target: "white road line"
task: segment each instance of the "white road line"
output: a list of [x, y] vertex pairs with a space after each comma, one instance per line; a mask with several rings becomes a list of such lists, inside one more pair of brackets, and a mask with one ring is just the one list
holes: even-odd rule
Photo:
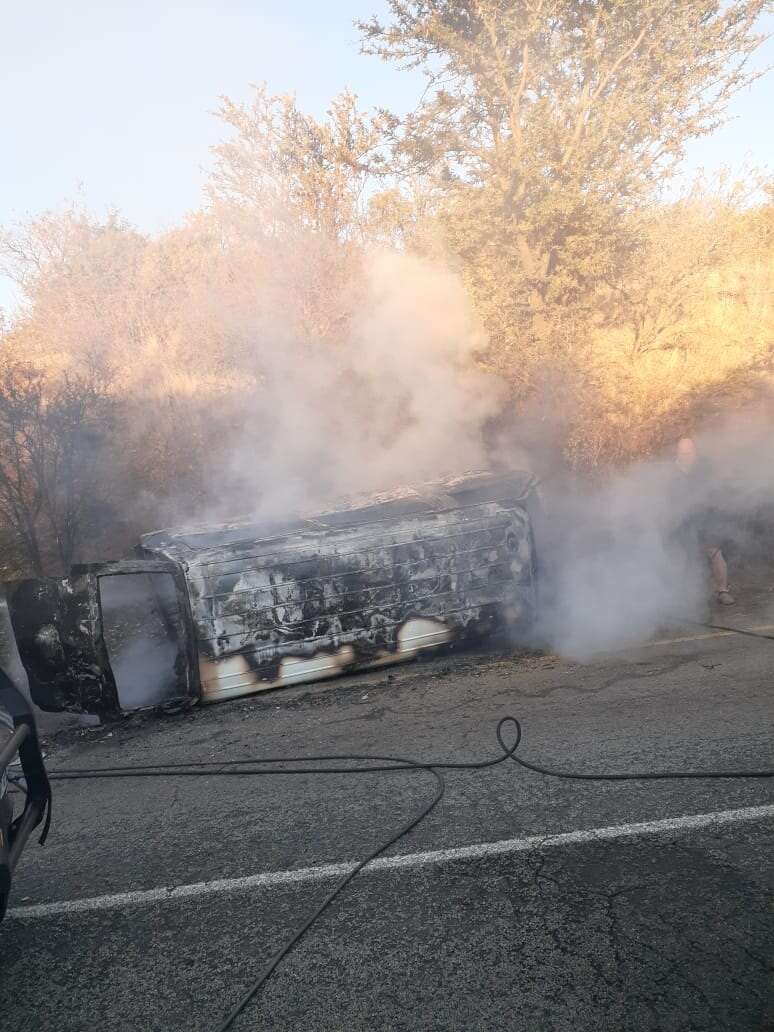
[[[438, 850], [377, 858], [362, 873], [421, 866], [516, 853], [538, 851], [566, 846], [674, 833], [684, 833], [774, 817], [774, 804], [582, 830], [552, 835], [533, 836]], [[353, 869], [354, 863], [347, 862], [291, 870], [270, 872], [237, 878], [216, 880], [185, 885], [33, 905], [8, 909], [7, 919], [26, 920], [141, 905], [150, 905], [221, 894], [238, 893], [306, 882], [326, 881], [342, 877]]]

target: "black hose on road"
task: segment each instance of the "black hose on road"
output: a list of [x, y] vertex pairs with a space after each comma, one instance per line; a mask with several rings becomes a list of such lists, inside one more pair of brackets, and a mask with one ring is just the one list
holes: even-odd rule
[[[757, 779], [774, 777], [774, 768], [751, 770], [633, 771], [627, 772], [582, 772], [552, 768], [525, 759], [516, 753], [522, 738], [522, 728], [517, 718], [506, 716], [497, 723], [496, 736], [502, 754], [486, 760], [470, 762], [425, 762], [401, 757], [350, 754], [289, 757], [256, 757], [217, 764], [202, 762], [96, 768], [77, 768], [54, 771], [49, 774], [51, 780], [106, 778], [225, 776], [247, 777], [264, 775], [331, 774], [357, 774], [378, 772], [415, 771], [431, 775], [436, 783], [432, 797], [419, 812], [352, 868], [336, 885], [314, 911], [275, 953], [218, 1026], [216, 1032], [226, 1032], [266, 983], [282, 961], [301, 940], [342, 891], [363, 868], [419, 825], [444, 797], [445, 785], [441, 770], [482, 771], [509, 760], [528, 771], [552, 778], [589, 781], [644, 781], [686, 779]], [[504, 729], [509, 726], [515, 730], [514, 743], [508, 746], [504, 737]], [[342, 761], [359, 764], [341, 766]], [[275, 764], [286, 765], [278, 769]]]

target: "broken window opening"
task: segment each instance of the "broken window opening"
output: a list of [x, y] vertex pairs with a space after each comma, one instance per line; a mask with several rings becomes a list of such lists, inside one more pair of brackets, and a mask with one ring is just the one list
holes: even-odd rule
[[125, 711], [164, 704], [180, 697], [179, 654], [179, 628], [184, 623], [173, 578], [169, 573], [124, 573], [99, 576], [99, 589], [104, 639], [117, 690], [120, 709]]

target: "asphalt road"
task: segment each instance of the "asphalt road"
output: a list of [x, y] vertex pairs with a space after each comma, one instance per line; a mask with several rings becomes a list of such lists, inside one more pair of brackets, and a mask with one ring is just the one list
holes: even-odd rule
[[[774, 787], [771, 781], [588, 783], [548, 779], [504, 763], [488, 771], [446, 773], [446, 797], [424, 823], [389, 852], [408, 859], [361, 874], [316, 925], [234, 1027], [240, 1030], [552, 1030], [695, 1030], [749, 1032], [774, 1029], [772, 874]], [[386, 838], [433, 794], [432, 778], [426, 773], [66, 782], [55, 785], [54, 827], [46, 847], [30, 847], [17, 874], [10, 917], [0, 930], [0, 1025], [11, 1030], [161, 1030], [195, 1032], [213, 1029], [267, 959], [335, 884], [329, 872], [306, 869], [356, 860]], [[467, 761], [497, 755], [494, 725], [509, 713], [524, 724], [523, 755], [549, 765], [592, 770], [772, 767], [774, 643], [683, 628], [669, 640], [581, 664], [546, 656], [462, 655], [211, 707], [177, 718], [129, 720], [114, 728], [63, 732], [50, 747], [49, 767], [355, 752]], [[732, 613], [740, 625], [774, 623], [774, 607]]]

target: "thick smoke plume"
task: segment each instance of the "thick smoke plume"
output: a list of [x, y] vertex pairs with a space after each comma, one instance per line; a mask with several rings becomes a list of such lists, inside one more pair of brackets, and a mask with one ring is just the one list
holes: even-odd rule
[[[295, 320], [244, 302], [220, 311], [218, 319], [253, 376], [230, 396], [231, 426], [221, 441], [214, 441], [211, 478], [217, 503], [179, 509], [175, 522], [188, 525], [228, 520], [240, 515], [272, 527], [361, 496], [475, 468], [532, 468], [547, 478], [542, 494], [544, 512], [536, 528], [541, 581], [537, 639], [560, 653], [580, 658], [645, 640], [661, 629], [705, 617], [711, 589], [707, 553], [688, 546], [681, 530], [693, 514], [712, 511], [714, 532], [730, 559], [732, 575], [766, 545], [765, 514], [774, 510], [774, 472], [766, 456], [774, 454], [773, 421], [764, 415], [732, 420], [713, 432], [695, 435], [701, 457], [710, 461], [711, 473], [690, 498], [675, 488], [674, 454], [641, 462], [591, 488], [587, 480], [551, 470], [560, 461], [551, 430], [567, 413], [509, 412], [505, 385], [477, 367], [477, 354], [484, 343], [460, 279], [448, 269], [411, 256], [387, 252], [368, 255], [360, 269], [349, 315], [336, 342], [319, 345], [297, 333]], [[511, 429], [501, 434], [491, 431], [492, 422]]]
[[209, 514], [226, 517], [242, 511], [263, 521], [315, 511], [353, 494], [383, 490], [486, 464], [483, 428], [503, 403], [501, 383], [476, 368], [476, 353], [483, 343], [462, 287], [455, 274], [414, 257], [382, 252], [367, 260], [358, 305], [335, 347], [316, 347], [279, 326], [257, 328], [249, 319], [236, 331], [244, 335], [244, 347], [253, 350], [258, 384], [245, 393], [238, 432], [228, 443], [227, 457], [216, 475], [220, 484], [218, 512]]
[[547, 483], [544, 496], [545, 516], [537, 533], [543, 573], [539, 636], [559, 653], [583, 659], [602, 651], [643, 642], [659, 630], [707, 619], [712, 592], [707, 551], [685, 534], [686, 521], [710, 517], [709, 542], [722, 548], [729, 562], [732, 583], [741, 576], [749, 589], [757, 570], [770, 563], [774, 506], [774, 425], [760, 415], [753, 420], [730, 419], [722, 428], [694, 437], [701, 457], [708, 463], [707, 476], [688, 494], [682, 489], [672, 456], [637, 464], [594, 490]]

